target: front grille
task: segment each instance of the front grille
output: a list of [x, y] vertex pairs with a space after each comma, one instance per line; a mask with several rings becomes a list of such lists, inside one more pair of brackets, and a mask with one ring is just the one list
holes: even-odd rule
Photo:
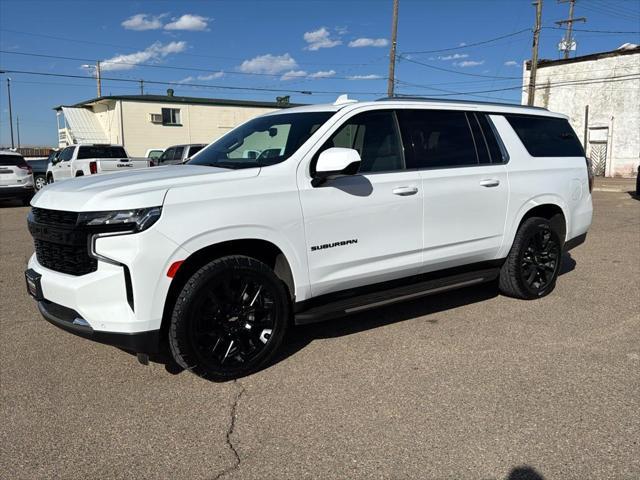
[[41, 265], [52, 270], [71, 275], [80, 276], [97, 270], [97, 260], [89, 255], [88, 239], [91, 232], [85, 227], [77, 225], [78, 213], [37, 208], [32, 208], [28, 221], [29, 229], [34, 239], [36, 258]]
[[67, 245], [36, 239], [34, 240], [36, 256], [39, 263], [46, 268], [63, 273], [80, 276], [97, 270], [97, 260], [88, 255], [87, 246], [87, 242], [83, 245]]
[[54, 225], [62, 225], [75, 226], [77, 223], [79, 213], [75, 212], [62, 211], [37, 208], [33, 207], [31, 211], [34, 222], [39, 224]]

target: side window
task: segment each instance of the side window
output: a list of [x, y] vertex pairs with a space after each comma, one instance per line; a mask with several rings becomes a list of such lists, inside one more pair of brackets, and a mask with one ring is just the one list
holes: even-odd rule
[[404, 161], [393, 111], [376, 111], [367, 112], [356, 115], [350, 119], [326, 142], [321, 151], [333, 147], [351, 148], [358, 151], [361, 158], [360, 173], [393, 171], [404, 169]]
[[198, 152], [204, 147], [202, 146], [193, 146], [189, 148], [189, 150], [188, 157], [190, 158]]
[[476, 117], [481, 127], [491, 158], [492, 163], [503, 163], [508, 161], [508, 156], [506, 150], [499, 140], [498, 134], [488, 114], [476, 113]]
[[173, 159], [176, 160], [182, 160], [182, 156], [184, 149], [184, 147], [176, 147], [174, 152]]
[[174, 148], [170, 148], [166, 150], [165, 150], [159, 159], [159, 163], [164, 163], [168, 161], [173, 160], [173, 158], [175, 150]]
[[437, 168], [478, 165], [478, 160], [474, 143], [465, 112], [459, 111], [447, 111], [413, 109], [398, 111], [405, 152], [407, 168]]
[[585, 154], [581, 144], [571, 126], [566, 119], [553, 117], [511, 114], [504, 116], [515, 131], [530, 155], [534, 157], [584, 157]]
[[476, 113], [471, 112], [467, 112], [467, 119], [471, 128], [473, 138], [479, 163], [484, 165], [492, 163], [486, 139], [479, 122]]
[[60, 153], [59, 160], [62, 161], [67, 161], [71, 160], [72, 157], [75, 149], [75, 147], [67, 147]]

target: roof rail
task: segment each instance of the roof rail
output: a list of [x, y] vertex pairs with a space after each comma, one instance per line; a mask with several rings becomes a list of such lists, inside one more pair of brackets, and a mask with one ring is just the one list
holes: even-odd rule
[[476, 104], [500, 106], [506, 106], [518, 108], [528, 108], [548, 111], [548, 109], [543, 107], [515, 104], [504, 102], [474, 101], [476, 100], [446, 99], [415, 96], [401, 96], [390, 97], [386, 97], [375, 100], [378, 101], [395, 101], [406, 100], [426, 102], [470, 104]]

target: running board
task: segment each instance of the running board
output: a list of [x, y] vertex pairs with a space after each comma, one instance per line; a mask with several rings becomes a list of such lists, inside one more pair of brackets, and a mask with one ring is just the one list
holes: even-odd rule
[[[398, 286], [398, 282], [392, 282], [367, 287], [368, 292], [358, 294], [359, 288], [349, 292], [339, 292], [339, 294], [330, 294], [296, 304], [295, 324], [299, 325], [313, 323], [336, 317], [360, 312], [379, 307], [447, 291], [479, 284], [491, 281], [498, 277], [500, 268], [488, 268], [481, 270], [451, 275], [427, 280], [417, 281]], [[338, 299], [330, 299], [338, 295]]]

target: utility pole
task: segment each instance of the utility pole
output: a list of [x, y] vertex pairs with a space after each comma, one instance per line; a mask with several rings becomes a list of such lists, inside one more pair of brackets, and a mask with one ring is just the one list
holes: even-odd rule
[[139, 82], [140, 82], [140, 94], [143, 95], [144, 95], [144, 80], [141, 79]]
[[12, 150], [15, 147], [14, 142], [13, 126], [12, 117], [12, 108], [11, 95], [10, 82], [10, 78], [7, 78], [8, 103], [9, 109], [9, 120], [11, 136], [11, 146]]
[[17, 116], [17, 125], [16, 123], [17, 129], [17, 147], [19, 150], [21, 146], [20, 137], [19, 120], [19, 116]]
[[574, 22], [586, 22], [586, 17], [573, 18], [574, 12], [574, 8], [576, 0], [558, 0], [558, 3], [569, 3], [569, 17], [570, 18], [554, 22], [556, 24], [561, 27], [561, 26], [566, 24], [567, 28], [565, 36], [563, 41], [561, 42], [559, 50], [563, 52], [563, 58], [565, 59], [569, 58], [570, 53], [573, 42], [572, 34]]
[[536, 78], [538, 59], [539, 35], [541, 28], [542, 6], [544, 0], [537, 0], [533, 4], [536, 8], [536, 18], [533, 33], [532, 58], [530, 68], [530, 75], [528, 89], [528, 105], [533, 107], [535, 98]]
[[398, 8], [399, 0], [393, 0], [393, 12], [392, 25], [391, 44], [389, 60], [389, 69], [387, 93], [389, 97], [394, 97], [395, 75], [396, 51], [397, 43], [397, 32], [398, 12]]
[[96, 71], [97, 87], [97, 91], [98, 97], [101, 97], [101, 68], [100, 61], [96, 61]]

